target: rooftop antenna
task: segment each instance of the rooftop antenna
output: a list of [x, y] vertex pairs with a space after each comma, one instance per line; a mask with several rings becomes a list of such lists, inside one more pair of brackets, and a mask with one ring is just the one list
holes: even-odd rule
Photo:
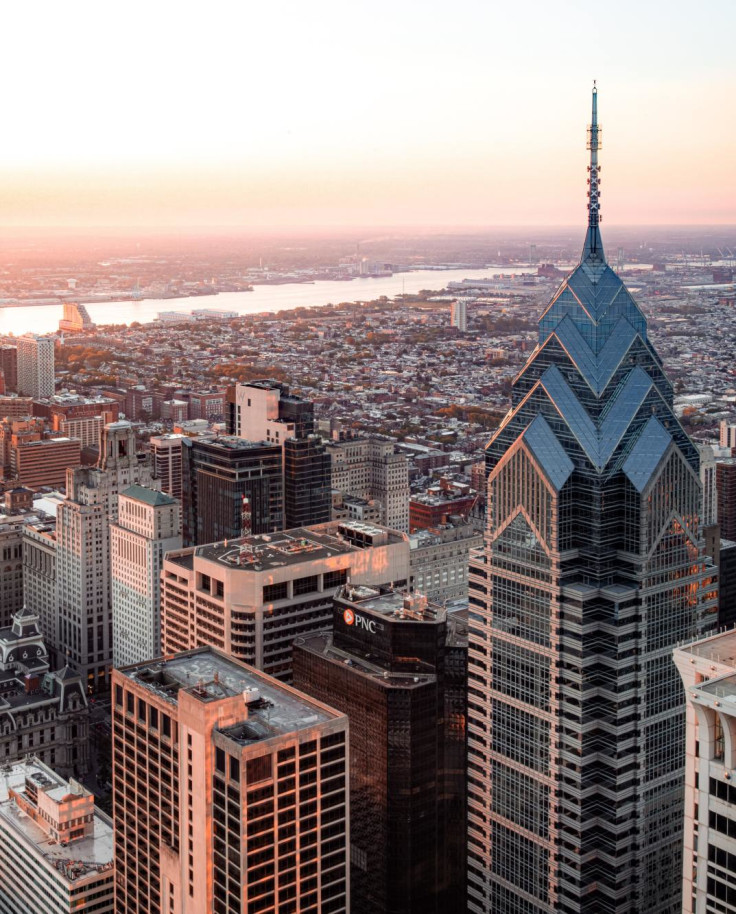
[[598, 152], [601, 147], [601, 135], [602, 131], [598, 123], [597, 114], [597, 87], [594, 79], [592, 94], [592, 116], [591, 123], [588, 128], [588, 138], [587, 147], [590, 152], [590, 163], [588, 167], [588, 229], [584, 254], [584, 258], [592, 258], [598, 260], [604, 260], [602, 243], [599, 231], [599, 224], [601, 220], [600, 209], [600, 166], [598, 162]]

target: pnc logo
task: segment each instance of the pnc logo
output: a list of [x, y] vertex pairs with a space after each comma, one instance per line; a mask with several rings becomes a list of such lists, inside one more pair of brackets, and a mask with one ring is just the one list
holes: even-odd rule
[[348, 625], [351, 626], [355, 625], [356, 628], [361, 628], [372, 634], [376, 634], [376, 623], [374, 620], [368, 619], [350, 609], [345, 609], [343, 615], [344, 622]]

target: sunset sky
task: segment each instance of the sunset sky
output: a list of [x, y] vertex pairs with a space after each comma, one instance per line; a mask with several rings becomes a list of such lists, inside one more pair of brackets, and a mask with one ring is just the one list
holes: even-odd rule
[[621, 0], [617, 3], [473, 0], [353, 0], [247, 0], [243, 2], [49, 2], [5, 5], [1, 53], [3, 131], [0, 146], [0, 225], [260, 226], [577, 224], [584, 217], [586, 137], [592, 78], [598, 79], [603, 141], [603, 224], [736, 223], [736, 68], [733, 50], [736, 21], [735, 0]]

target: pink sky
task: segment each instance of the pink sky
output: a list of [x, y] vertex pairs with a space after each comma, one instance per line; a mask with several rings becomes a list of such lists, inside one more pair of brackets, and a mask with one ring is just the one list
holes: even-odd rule
[[[9, 19], [0, 70], [5, 87], [0, 168], [0, 225], [125, 225], [210, 226], [579, 224], [585, 213], [585, 134], [592, 77], [598, 78], [603, 141], [603, 224], [736, 223], [736, 123], [730, 113], [736, 82], [731, 44], [736, 25], [736, 3], [712, 0], [704, 17], [682, 0], [644, 4], [623, 0], [613, 10], [571, 0], [560, 7], [542, 0], [506, 6], [479, 0], [407, 0], [403, 3], [273, 0], [268, 4], [127, 3], [123, 17], [119, 8], [81, 0], [45, 9], [41, 28], [33, 7], [18, 3], [7, 9]], [[33, 43], [13, 39], [32, 33]]]

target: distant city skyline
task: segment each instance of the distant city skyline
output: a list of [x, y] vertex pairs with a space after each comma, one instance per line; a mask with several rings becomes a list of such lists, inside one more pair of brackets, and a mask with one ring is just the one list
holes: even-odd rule
[[736, 26], [736, 7], [725, 0], [712, 0], [696, 15], [685, 1], [641, 4], [626, 0], [606, 13], [576, 0], [561, 7], [534, 0], [514, 7], [463, 0], [449, 7], [438, 2], [346, 6], [330, 0], [306, 6], [290, 1], [238, 8], [217, 4], [203, 12], [166, 2], [151, 7], [132, 1], [123, 17], [85, 1], [45, 9], [41, 26], [34, 10], [17, 5], [8, 11], [7, 40], [0, 71], [11, 90], [4, 99], [4, 141], [0, 150], [0, 226], [167, 226], [546, 225], [579, 224], [586, 206], [579, 179], [585, 164], [582, 114], [594, 77], [605, 99], [603, 213], [605, 224], [722, 224], [734, 221], [736, 130], [726, 116], [736, 83], [730, 40]]

